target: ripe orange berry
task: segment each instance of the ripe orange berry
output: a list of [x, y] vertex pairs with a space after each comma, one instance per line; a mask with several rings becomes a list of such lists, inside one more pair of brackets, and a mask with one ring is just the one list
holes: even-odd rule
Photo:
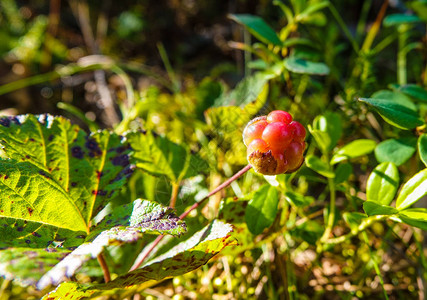
[[260, 139], [265, 128], [268, 124], [264, 116], [263, 118], [259, 118], [255, 119], [246, 126], [243, 132], [243, 137], [245, 145], [248, 146], [252, 141], [256, 139]]
[[269, 123], [278, 122], [282, 122], [286, 124], [288, 124], [292, 122], [292, 117], [288, 112], [279, 110], [277, 110], [269, 113], [267, 117], [267, 122]]

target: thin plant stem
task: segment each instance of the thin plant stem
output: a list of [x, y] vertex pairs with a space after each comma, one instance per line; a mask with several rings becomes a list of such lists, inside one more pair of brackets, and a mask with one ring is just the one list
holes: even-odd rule
[[330, 203], [328, 216], [327, 225], [323, 235], [320, 241], [324, 241], [328, 239], [332, 231], [335, 219], [336, 203], [336, 193], [335, 186], [334, 182], [332, 178], [328, 178], [328, 183], [330, 194]]
[[[198, 207], [212, 196], [218, 192], [229, 186], [229, 185], [240, 177], [252, 168], [252, 165], [247, 165], [231, 177], [221, 184], [202, 199], [191, 206], [188, 210], [181, 214], [179, 218], [182, 220], [192, 211]], [[152, 242], [147, 250], [146, 250], [144, 255], [137, 259], [129, 271], [132, 271], [140, 267], [145, 260], [150, 254], [153, 250], [160, 242], [163, 239], [164, 235], [160, 235]]]
[[102, 269], [105, 283], [107, 283], [112, 280], [111, 279], [111, 278], [108, 266], [102, 253], [99, 253], [97, 257], [98, 262], [100, 265]]
[[398, 76], [397, 80], [400, 85], [403, 85], [407, 83], [407, 77], [406, 66], [407, 62], [406, 58], [407, 52], [404, 48], [405, 48], [407, 39], [407, 29], [405, 25], [401, 25], [398, 29], [399, 34], [398, 37], [398, 44], [397, 65], [397, 70]]
[[177, 196], [178, 198], [179, 186], [180, 186], [179, 183], [172, 183], [172, 190], [170, 202], [169, 206], [172, 208], [174, 208], [176, 204]]

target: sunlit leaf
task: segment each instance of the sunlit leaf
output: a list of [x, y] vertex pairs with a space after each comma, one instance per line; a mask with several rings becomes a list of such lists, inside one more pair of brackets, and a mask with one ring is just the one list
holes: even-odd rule
[[333, 178], [335, 177], [335, 173], [330, 169], [327, 163], [326, 163], [316, 156], [312, 155], [310, 155], [306, 157], [306, 163], [307, 167], [328, 178]]
[[423, 163], [427, 166], [427, 134], [421, 134], [418, 139], [418, 149], [420, 158]]
[[56, 285], [73, 275], [85, 262], [92, 258], [96, 258], [103, 250], [107, 246], [135, 242], [142, 237], [142, 233], [150, 233], [180, 235], [186, 231], [185, 223], [174, 214], [171, 209], [150, 201], [137, 199], [132, 203], [117, 208], [110, 214], [105, 217], [92, 231], [85, 242], [76, 249], [41, 278], [37, 285], [40, 290], [50, 285]]
[[398, 196], [396, 203], [396, 209], [402, 210], [410, 206], [416, 202], [422, 197], [427, 194], [427, 169], [424, 169], [416, 174], [404, 184]]
[[263, 230], [271, 225], [276, 217], [277, 212], [278, 208], [278, 203], [279, 199], [278, 197], [277, 188], [270, 185], [264, 185], [256, 191], [251, 199], [248, 204], [245, 211], [245, 219], [249, 229], [252, 233], [256, 235], [262, 233]]
[[399, 212], [398, 217], [401, 221], [409, 225], [417, 227], [427, 231], [427, 209], [425, 208], [414, 208], [410, 209], [406, 209]]
[[358, 157], [369, 154], [375, 149], [376, 143], [375, 141], [367, 139], [360, 139], [351, 142], [346, 145], [338, 150], [334, 155], [331, 160], [331, 164], [335, 164], [344, 160], [350, 159]]
[[367, 187], [366, 196], [368, 201], [375, 202], [382, 205], [389, 205], [394, 198], [398, 188], [399, 184], [399, 173], [397, 168], [394, 163], [388, 162], [383, 162], [374, 169], [370, 175], [367, 182]]
[[393, 139], [386, 140], [377, 145], [375, 149], [375, 155], [378, 162], [392, 162], [398, 166], [403, 164], [412, 157], [416, 150], [417, 141], [415, 137], [407, 137], [403, 138]]
[[273, 29], [261, 18], [257, 16], [246, 14], [230, 14], [230, 18], [239, 23], [245, 26], [251, 34], [253, 34], [256, 38], [265, 43], [279, 46], [283, 43], [281, 41]]
[[305, 207], [309, 205], [314, 202], [314, 198], [313, 197], [305, 196], [295, 192], [287, 191], [285, 194], [286, 200], [291, 203], [297, 207]]
[[423, 120], [421, 119], [416, 111], [408, 108], [407, 107], [389, 99], [365, 98], [359, 98], [359, 100], [368, 104], [372, 106], [382, 117], [386, 121], [392, 125], [399, 128], [408, 130], [424, 124]]

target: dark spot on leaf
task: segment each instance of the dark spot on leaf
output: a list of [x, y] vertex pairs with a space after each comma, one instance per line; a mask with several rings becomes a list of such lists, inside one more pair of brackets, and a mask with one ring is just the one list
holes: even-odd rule
[[92, 157], [101, 155], [102, 153], [101, 149], [100, 149], [98, 144], [95, 139], [91, 138], [87, 138], [87, 140], [85, 144], [86, 148], [90, 151], [88, 155]]
[[34, 210], [32, 208], [28, 207], [27, 209], [30, 215], [31, 216]]
[[4, 180], [6, 180], [10, 177], [8, 175], [5, 175]]
[[42, 236], [40, 234], [36, 232], [32, 232], [32, 235], [39, 238]]
[[71, 182], [71, 186], [73, 187], [77, 186], [77, 183], [75, 182]]
[[106, 221], [106, 224], [111, 224], [112, 223], [112, 219], [110, 219]]
[[[58, 252], [57, 251], [57, 249], [53, 248], [47, 248], [46, 251], [52, 253]], [[50, 245], [52, 242], [51, 240]]]
[[44, 177], [49, 179], [49, 176], [45, 171], [41, 170], [39, 172], [40, 175], [44, 176]]
[[103, 172], [97, 170], [96, 172], [98, 180], [102, 177], [103, 173]]
[[92, 194], [95, 195], [97, 195], [98, 190], [97, 192], [97, 190], [92, 190]]
[[30, 159], [30, 156], [28, 155], [24, 156], [28, 159]]
[[80, 146], [74, 146], [73, 148], [72, 146], [71, 152], [72, 156], [76, 158], [81, 159], [84, 157], [84, 153], [81, 148]]
[[68, 247], [67, 249], [71, 251], [75, 250], [77, 247]]
[[119, 147], [117, 147], [115, 151], [120, 154], [121, 153], [125, 151], [127, 149], [123, 146]]
[[83, 239], [85, 238], [85, 235], [80, 235], [76, 236], [76, 238]]
[[17, 229], [16, 227], [17, 231], [21, 232], [25, 229], [22, 227], [17, 227]]
[[87, 202], [85, 200], [83, 203], [85, 207], [87, 206]]
[[54, 136], [52, 133], [48, 138], [49, 141], [52, 141], [54, 137]]
[[126, 167], [128, 164], [129, 166], [129, 159], [128, 155], [124, 154], [123, 155], [119, 155], [113, 158], [112, 161], [113, 165], [117, 166], [121, 166]]
[[97, 195], [102, 196], [106, 196], [107, 195], [107, 191], [103, 190], [98, 190]]
[[26, 242], [24, 243], [30, 244], [32, 242], [28, 239], [24, 241]]

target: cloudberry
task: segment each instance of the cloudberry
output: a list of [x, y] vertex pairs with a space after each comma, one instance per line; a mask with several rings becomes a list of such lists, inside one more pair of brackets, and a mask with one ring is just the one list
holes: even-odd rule
[[269, 113], [268, 116], [263, 116], [256, 118], [248, 123], [243, 133], [243, 139], [246, 146], [247, 144], [247, 156], [249, 162], [257, 172], [267, 175], [274, 175], [294, 172], [299, 169], [303, 162], [303, 153], [305, 149], [305, 142], [306, 130], [299, 122], [293, 121], [292, 117], [288, 112], [277, 110]]

